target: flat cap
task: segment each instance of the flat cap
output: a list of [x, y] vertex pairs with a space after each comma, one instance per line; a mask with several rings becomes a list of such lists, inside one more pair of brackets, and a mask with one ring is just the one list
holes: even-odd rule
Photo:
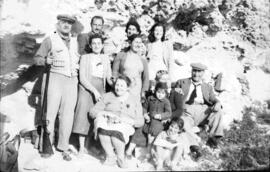
[[57, 17], [58, 20], [70, 21], [72, 24], [75, 23], [76, 19], [75, 17], [67, 14], [61, 14], [57, 15]]
[[195, 69], [198, 70], [203, 71], [207, 69], [207, 66], [201, 63], [191, 63], [191, 65], [189, 65], [193, 68], [191, 69]]

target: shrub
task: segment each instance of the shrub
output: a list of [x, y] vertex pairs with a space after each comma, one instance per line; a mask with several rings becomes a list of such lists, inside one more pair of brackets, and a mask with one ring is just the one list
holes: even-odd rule
[[269, 164], [270, 146], [269, 147], [270, 140], [270, 136], [266, 134], [265, 130], [259, 128], [255, 121], [253, 121], [251, 117], [252, 113], [251, 109], [246, 109], [246, 113], [243, 116], [242, 121], [232, 124], [230, 130], [225, 131], [224, 144], [221, 150], [220, 157], [223, 161], [221, 164], [221, 168], [227, 170], [244, 170], [261, 169], [265, 169], [269, 168]]

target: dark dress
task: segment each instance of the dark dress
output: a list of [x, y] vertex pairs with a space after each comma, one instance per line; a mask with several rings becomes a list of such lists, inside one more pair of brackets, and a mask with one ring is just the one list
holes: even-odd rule
[[[150, 96], [147, 100], [143, 105], [144, 109], [144, 113], [150, 112], [149, 113], [150, 118], [150, 122], [149, 124], [145, 124], [143, 131], [148, 134], [150, 134], [153, 136], [157, 136], [160, 132], [164, 130], [164, 127], [162, 121], [164, 121], [170, 119], [171, 115], [171, 108], [169, 100], [166, 98], [165, 98], [161, 100], [158, 99], [154, 96]], [[161, 116], [161, 120], [155, 119], [154, 120], [154, 116], [157, 114], [160, 114]]]

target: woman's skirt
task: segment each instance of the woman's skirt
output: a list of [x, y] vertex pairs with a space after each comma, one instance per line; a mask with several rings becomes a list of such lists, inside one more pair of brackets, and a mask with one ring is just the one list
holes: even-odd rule
[[[104, 115], [101, 115], [97, 116], [94, 122], [95, 128], [94, 127], [95, 137], [97, 137], [97, 134], [101, 134], [106, 135], [110, 134], [110, 136], [114, 136], [115, 133], [119, 133], [120, 131], [120, 135], [124, 136], [123, 137], [123, 140], [122, 139], [121, 137], [120, 141], [121, 140], [125, 142], [126, 143], [130, 142], [129, 141], [129, 137], [134, 134], [135, 130], [132, 125], [123, 122], [114, 124], [110, 123], [108, 123], [108, 118], [103, 116]], [[106, 132], [100, 133], [100, 128], [104, 130], [111, 131], [116, 131], [114, 134]], [[110, 113], [109, 111], [108, 114]], [[115, 137], [118, 138], [120, 137]]]
[[[89, 131], [90, 125], [90, 120], [91, 120], [89, 116], [90, 110], [94, 105], [96, 102], [94, 95], [83, 87], [83, 86], [79, 84], [79, 88], [78, 99], [74, 117], [73, 128], [72, 132], [75, 133], [83, 135], [87, 135]], [[104, 94], [104, 89], [103, 80], [102, 78], [92, 77], [91, 80], [91, 84], [98, 90], [101, 95]]]

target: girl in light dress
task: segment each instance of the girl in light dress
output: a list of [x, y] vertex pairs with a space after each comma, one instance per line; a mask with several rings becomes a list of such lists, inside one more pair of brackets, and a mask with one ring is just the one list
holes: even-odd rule
[[155, 85], [155, 78], [157, 71], [162, 70], [168, 71], [168, 72], [171, 77], [173, 61], [172, 55], [173, 51], [173, 46], [171, 42], [169, 41], [165, 41], [165, 36], [166, 32], [165, 27], [162, 23], [157, 23], [152, 26], [148, 38], [150, 43], [146, 46], [148, 51], [147, 58], [149, 59], [148, 68], [149, 66], [149, 71], [150, 89], [153, 90]]

